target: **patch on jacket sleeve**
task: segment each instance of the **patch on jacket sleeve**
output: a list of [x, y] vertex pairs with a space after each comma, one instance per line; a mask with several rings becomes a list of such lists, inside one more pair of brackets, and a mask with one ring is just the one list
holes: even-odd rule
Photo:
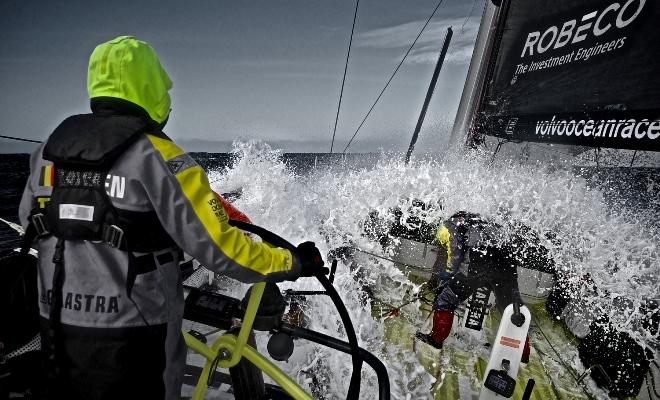
[[171, 173], [175, 175], [187, 169], [198, 165], [194, 159], [187, 154], [184, 153], [169, 160], [166, 163]]
[[44, 165], [41, 170], [39, 180], [39, 185], [43, 187], [51, 187], [54, 185], [55, 177], [55, 168], [51, 165]]

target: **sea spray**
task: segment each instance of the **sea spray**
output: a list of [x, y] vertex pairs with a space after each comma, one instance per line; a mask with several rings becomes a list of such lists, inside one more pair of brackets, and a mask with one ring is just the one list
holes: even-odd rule
[[[242, 189], [242, 196], [234, 203], [257, 224], [278, 233], [295, 244], [308, 239], [316, 242], [322, 253], [346, 244], [376, 253], [383, 252], [379, 244], [364, 235], [364, 221], [372, 210], [386, 216], [392, 207], [402, 207], [404, 220], [413, 200], [442, 205], [424, 216], [432, 224], [459, 210], [476, 212], [500, 222], [510, 218], [520, 221], [542, 234], [559, 269], [578, 282], [587, 274], [599, 291], [588, 303], [644, 345], [658, 346], [658, 337], [638, 329], [644, 316], [637, 311], [645, 299], [659, 299], [660, 254], [658, 247], [660, 236], [655, 220], [659, 214], [652, 209], [635, 213], [607, 204], [602, 189], [591, 187], [586, 179], [576, 175], [566, 168], [524, 164], [504, 159], [491, 164], [489, 158], [473, 153], [466, 156], [451, 156], [441, 161], [417, 160], [407, 166], [400, 158], [381, 155], [376, 162], [360, 167], [342, 160], [326, 165], [320, 164], [305, 173], [294, 173], [294, 168], [282, 162], [282, 152], [258, 141], [234, 144], [235, 159], [231, 167], [210, 173], [215, 190], [222, 192]], [[359, 267], [363, 270], [358, 283], [348, 268], [339, 268], [335, 283], [354, 321], [361, 345], [381, 358], [389, 369], [393, 398], [427, 398], [434, 379], [420, 367], [411, 349], [384, 341], [384, 323], [373, 316], [369, 302], [362, 294], [363, 285], [371, 285], [378, 294], [395, 303], [406, 292], [419, 290], [389, 262], [364, 256]], [[345, 398], [352, 366], [348, 356], [298, 339], [294, 354], [289, 362], [278, 364], [305, 386], [310, 387], [313, 377], [324, 386], [325, 398]], [[309, 297], [305, 313], [310, 321], [309, 327], [334, 336], [345, 337], [339, 318], [330, 301], [323, 297]], [[361, 398], [375, 398], [377, 391], [375, 376], [366, 364]], [[280, 288], [319, 289], [319, 285], [310, 278], [293, 283], [282, 283]], [[410, 323], [423, 327], [425, 317], [420, 315]], [[266, 336], [259, 337], [259, 347], [265, 350]], [[235, 286], [236, 295], [242, 295], [243, 286]], [[408, 307], [409, 314], [414, 315], [416, 304]]]

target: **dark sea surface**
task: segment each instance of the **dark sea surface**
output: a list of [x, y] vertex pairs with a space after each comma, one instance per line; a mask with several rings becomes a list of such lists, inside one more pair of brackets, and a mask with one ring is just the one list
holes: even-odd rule
[[[0, 217], [7, 220], [18, 223], [17, 210], [27, 178], [29, 174], [29, 154], [1, 154], [0, 159]], [[0, 223], [0, 250], [11, 246], [15, 247], [21, 244], [16, 232], [3, 223]]]

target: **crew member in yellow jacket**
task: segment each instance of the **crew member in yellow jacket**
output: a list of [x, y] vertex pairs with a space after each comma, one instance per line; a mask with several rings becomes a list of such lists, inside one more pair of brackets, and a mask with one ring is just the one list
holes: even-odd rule
[[92, 113], [72, 116], [61, 123], [42, 146], [31, 155], [31, 171], [20, 206], [20, 217], [24, 227], [38, 231], [40, 309], [42, 325], [42, 348], [48, 353], [49, 397], [67, 399], [179, 399], [186, 353], [181, 331], [183, 308], [183, 292], [178, 268], [180, 249], [213, 271], [246, 282], [292, 280], [325, 272], [320, 255], [313, 242], [304, 242], [295, 253], [256, 242], [229, 225], [226, 213], [211, 189], [206, 173], [187, 153], [169, 139], [162, 130], [170, 114], [172, 83], [151, 46], [133, 37], [121, 36], [96, 47], [89, 61], [87, 84]]
[[[494, 292], [497, 307], [501, 313], [510, 304], [514, 302], [522, 303], [518, 290], [517, 275], [517, 266], [532, 262], [532, 249], [539, 248], [516, 235], [512, 239], [503, 227], [484, 218], [480, 214], [459, 211], [444, 221], [437, 230], [437, 242], [444, 251], [440, 251], [436, 260], [430, 286], [439, 287], [439, 275], [450, 275], [438, 292], [433, 305], [432, 329], [430, 333], [416, 332], [416, 338], [438, 349], [442, 348], [444, 341], [449, 337], [454, 319], [454, 312], [460, 304], [466, 300], [480, 287], [487, 287]], [[522, 362], [528, 362], [530, 352], [529, 339], [523, 347]], [[542, 258], [545, 263], [552, 261], [538, 255], [533, 259]], [[515, 241], [520, 242], [518, 246], [513, 245]]]

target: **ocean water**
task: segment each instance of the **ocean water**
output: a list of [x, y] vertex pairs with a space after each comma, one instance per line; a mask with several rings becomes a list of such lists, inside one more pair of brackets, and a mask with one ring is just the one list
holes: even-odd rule
[[[0, 154], [0, 217], [6, 220], [13, 222], [18, 223], [17, 209], [20, 201], [25, 183], [29, 174], [29, 155], [25, 154]], [[20, 246], [20, 239], [14, 230], [10, 228], [4, 223], [0, 223], [0, 248], [4, 248]]]
[[[319, 154], [288, 154], [259, 142], [236, 143], [232, 154], [195, 154], [195, 158], [207, 169], [212, 186], [220, 193], [242, 192], [234, 204], [257, 224], [275, 232], [294, 243], [310, 240], [316, 242], [322, 253], [347, 243], [374, 253], [381, 252], [380, 246], [363, 235], [363, 220], [373, 210], [386, 214], [391, 207], [409, 205], [415, 199], [443, 205], [426, 215], [427, 222], [433, 223], [462, 209], [477, 212], [495, 219], [516, 218], [539, 232], [550, 232], [558, 239], [547, 243], [557, 266], [577, 279], [588, 273], [600, 291], [590, 305], [611, 319], [620, 329], [627, 331], [639, 342], [656, 350], [660, 347], [658, 337], [638, 329], [644, 316], [639, 311], [641, 303], [660, 298], [660, 225], [659, 179], [657, 170], [631, 171], [576, 170], [565, 166], [525, 164], [503, 158], [490, 163], [490, 156], [475, 152], [464, 155], [430, 155], [406, 165], [398, 154], [367, 154], [344, 157]], [[389, 370], [393, 399], [426, 399], [434, 379], [420, 366], [411, 349], [382, 342], [385, 335], [383, 322], [376, 319], [361, 293], [363, 285], [375, 287], [382, 299], [396, 304], [406, 291], [418, 289], [388, 261], [373, 259], [361, 266], [360, 282], [346, 269], [338, 270], [335, 283], [353, 319], [361, 345], [381, 358]], [[293, 357], [281, 366], [305, 387], [309, 387], [309, 376], [302, 371], [316, 371], [327, 379], [326, 399], [345, 398], [351, 370], [349, 357], [313, 344], [297, 341]], [[2, 217], [15, 218], [15, 210], [27, 171], [27, 156], [4, 156], [0, 157], [2, 166]], [[344, 333], [331, 301], [322, 297], [310, 298], [306, 312], [311, 329], [342, 337]], [[376, 376], [365, 366], [362, 398], [376, 398]], [[320, 289], [312, 279], [302, 279], [297, 282], [281, 284], [281, 288]], [[232, 283], [232, 291], [241, 296], [245, 289], [244, 284]], [[409, 322], [421, 327], [427, 322], [420, 315]], [[1, 230], [4, 248], [9, 242], [9, 233]], [[265, 337], [258, 337], [259, 348], [265, 348]]]

